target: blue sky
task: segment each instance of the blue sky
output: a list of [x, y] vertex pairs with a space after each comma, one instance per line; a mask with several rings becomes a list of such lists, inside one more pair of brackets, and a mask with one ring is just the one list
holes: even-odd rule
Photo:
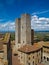
[[[6, 31], [9, 30], [10, 31], [11, 30], [12, 31], [12, 30], [15, 30], [15, 20], [16, 18], [20, 17], [21, 14], [23, 14], [23, 13], [29, 13], [31, 15], [31, 25], [32, 25], [32, 27], [34, 30], [49, 30], [49, 0], [0, 0], [0, 31], [3, 31], [3, 30]], [[36, 22], [38, 21], [39, 23]], [[35, 19], [37, 20], [35, 21]], [[45, 23], [46, 20], [46, 23]], [[40, 19], [40, 20], [39, 19]], [[35, 22], [35, 23], [34, 23]], [[39, 24], [40, 23], [40, 24]], [[10, 25], [9, 24], [10, 24]], [[33, 26], [34, 25], [34, 26]], [[48, 29], [47, 29], [48, 28]]]

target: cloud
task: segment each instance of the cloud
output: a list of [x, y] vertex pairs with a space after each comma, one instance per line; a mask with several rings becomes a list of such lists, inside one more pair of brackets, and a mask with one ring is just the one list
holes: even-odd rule
[[32, 15], [43, 14], [49, 12], [49, 10], [44, 10], [46, 11], [36, 12], [32, 13]]
[[41, 17], [39, 17], [36, 15], [32, 16], [31, 17], [31, 28], [35, 30], [36, 32], [36, 30], [39, 31], [48, 31], [49, 29], [49, 18]]
[[0, 31], [15, 31], [15, 22], [11, 21], [9, 21], [5, 23], [0, 23]]
[[[36, 31], [48, 31], [49, 29], [49, 18], [41, 17], [39, 17], [36, 15], [32, 16], [31, 17], [31, 28], [35, 30]], [[6, 23], [0, 23], [0, 31], [15, 31], [15, 22], [11, 20], [8, 21], [4, 22]], [[0, 21], [2, 20], [1, 18]]]

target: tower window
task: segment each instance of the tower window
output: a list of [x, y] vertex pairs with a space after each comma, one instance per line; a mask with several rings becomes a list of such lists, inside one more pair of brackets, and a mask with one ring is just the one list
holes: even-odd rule
[[23, 42], [24, 44], [24, 41]]

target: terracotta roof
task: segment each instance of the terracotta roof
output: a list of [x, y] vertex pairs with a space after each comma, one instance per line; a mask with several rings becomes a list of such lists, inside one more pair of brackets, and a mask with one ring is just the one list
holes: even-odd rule
[[49, 47], [49, 42], [45, 42], [44, 44], [43, 42], [43, 46]]
[[42, 42], [38, 42], [38, 44], [41, 44], [43, 46], [49, 47], [49, 40], [48, 42], [40, 41]]
[[35, 43], [33, 45], [27, 44], [20, 48], [18, 50], [22, 52], [27, 53], [33, 52], [38, 50], [43, 47], [39, 44]]

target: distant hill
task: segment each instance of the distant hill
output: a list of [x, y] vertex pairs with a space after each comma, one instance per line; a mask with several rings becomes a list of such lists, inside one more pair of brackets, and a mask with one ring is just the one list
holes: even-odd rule
[[37, 32], [49, 32], [49, 31], [34, 31]]

